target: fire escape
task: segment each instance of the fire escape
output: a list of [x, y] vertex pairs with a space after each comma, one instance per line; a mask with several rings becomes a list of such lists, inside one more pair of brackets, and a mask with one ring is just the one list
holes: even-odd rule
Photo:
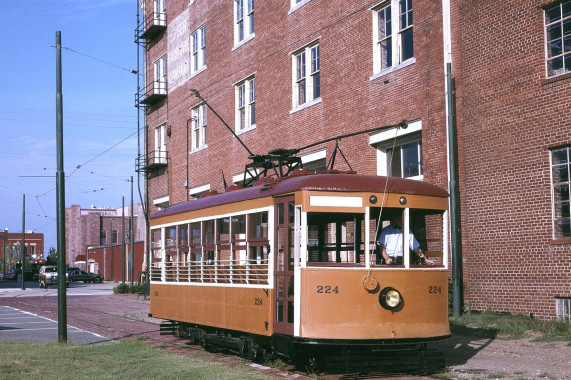
[[[152, 106], [167, 98], [166, 61], [155, 65], [153, 78], [148, 78], [147, 64], [146, 59], [143, 59], [144, 64], [145, 82], [143, 87], [139, 86], [135, 98], [136, 107], [144, 112], [148, 106]], [[161, 37], [167, 28], [167, 16], [165, 12], [153, 12], [143, 18], [143, 20], [137, 27], [135, 34], [135, 41], [140, 48], [146, 53], [147, 44], [153, 40]], [[150, 173], [165, 168], [168, 164], [168, 154], [166, 150], [158, 149], [150, 152], [147, 145], [149, 139], [145, 138], [145, 153], [138, 155], [136, 162], [136, 172]]]

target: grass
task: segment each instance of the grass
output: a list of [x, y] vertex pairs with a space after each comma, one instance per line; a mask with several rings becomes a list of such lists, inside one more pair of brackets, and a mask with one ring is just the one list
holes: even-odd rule
[[117, 378], [126, 379], [155, 378], [170, 379], [268, 379], [247, 369], [229, 369], [214, 363], [175, 354], [135, 341], [123, 341], [117, 344], [109, 344], [93, 346], [51, 343], [41, 344], [6, 342], [0, 342], [0, 372], [3, 378], [11, 379], [40, 378], [44, 380], [55, 379], [75, 379], [82, 378], [113, 379]]
[[564, 321], [545, 321], [521, 315], [514, 315], [503, 313], [482, 312], [484, 313], [469, 313], [456, 317], [450, 316], [450, 322], [453, 332], [461, 333], [468, 332], [474, 333], [478, 329], [477, 334], [482, 336], [491, 335], [507, 338], [519, 338], [533, 336], [539, 341], [567, 341], [571, 346], [571, 324]]

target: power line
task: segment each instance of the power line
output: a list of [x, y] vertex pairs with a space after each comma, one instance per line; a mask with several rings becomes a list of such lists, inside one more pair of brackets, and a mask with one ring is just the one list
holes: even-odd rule
[[[120, 69], [131, 73], [136, 75], [139, 73], [135, 70], [128, 69], [98, 58], [80, 52], [75, 50], [68, 47], [64, 47], [62, 46], [61, 48], [72, 52], [86, 57], [100, 62]], [[56, 46], [51, 46], [54, 47]]]

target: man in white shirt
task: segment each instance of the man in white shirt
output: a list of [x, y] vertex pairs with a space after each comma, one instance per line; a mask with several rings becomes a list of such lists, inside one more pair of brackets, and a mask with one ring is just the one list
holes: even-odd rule
[[[396, 212], [391, 215], [390, 225], [383, 229], [377, 242], [380, 246], [380, 251], [386, 264], [403, 264], [403, 249], [402, 212]], [[409, 242], [408, 246], [417, 254], [421, 262], [428, 264], [434, 264], [434, 262], [426, 257], [423, 253], [418, 242], [411, 231], [409, 231]]]

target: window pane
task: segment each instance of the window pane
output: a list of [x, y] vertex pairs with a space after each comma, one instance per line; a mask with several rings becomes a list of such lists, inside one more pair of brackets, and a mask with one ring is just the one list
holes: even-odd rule
[[563, 22], [563, 35], [565, 36], [571, 34], [571, 18], [568, 19], [564, 21]]
[[305, 103], [306, 101], [306, 95], [305, 80], [303, 80], [298, 83], [298, 103], [301, 104]]
[[548, 45], [548, 57], [552, 57], [557, 56], [562, 54], [562, 39], [552, 40]]
[[392, 34], [391, 29], [391, 10], [390, 6], [387, 7], [379, 11], [378, 16], [379, 14], [379, 21], [378, 19], [379, 27], [379, 37], [378, 35], [379, 40], [387, 37], [391, 35]]
[[301, 79], [305, 78], [305, 53], [302, 53], [297, 56], [297, 80], [301, 80]]
[[547, 23], [550, 23], [559, 20], [561, 17], [561, 10], [559, 4], [555, 6], [550, 8], [546, 10], [546, 19]]
[[312, 59], [311, 64], [311, 69], [312, 73], [314, 73], [320, 70], [320, 63], [319, 44], [311, 49], [311, 55]]
[[381, 69], [392, 67], [392, 40], [390, 37], [381, 43]]
[[267, 212], [262, 212], [260, 213], [254, 213], [249, 216], [249, 238], [268, 238], [267, 221], [268, 216]]
[[417, 142], [413, 142], [402, 146], [403, 172], [403, 177], [406, 178], [420, 175], [419, 174], [418, 146]]
[[548, 41], [552, 41], [553, 40], [561, 37], [562, 36], [561, 31], [561, 25], [562, 24], [558, 23], [548, 27], [547, 32], [547, 37]]
[[413, 57], [413, 29], [409, 29], [402, 33], [402, 59], [403, 61]]
[[320, 73], [318, 73], [313, 76], [314, 95], [314, 99], [319, 98], [320, 96]]
[[387, 153], [389, 157], [389, 162], [388, 169], [389, 176], [396, 177], [402, 177], [401, 166], [401, 153], [399, 147], [394, 150], [391, 149], [387, 151]]
[[548, 61], [548, 71], [550, 75], [557, 75], [563, 73], [563, 59], [562, 57], [558, 57]]

